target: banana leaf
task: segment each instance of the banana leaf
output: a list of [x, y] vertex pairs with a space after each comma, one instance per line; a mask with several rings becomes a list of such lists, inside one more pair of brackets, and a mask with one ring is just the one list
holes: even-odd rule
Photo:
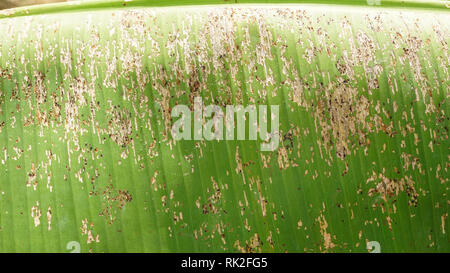
[[[449, 69], [450, 15], [447, 1], [320, 1], [258, 1], [180, 0], [172, 1], [116, 0], [61, 3], [17, 8], [0, 12], [0, 252], [449, 252], [449, 109]], [[174, 139], [171, 129], [177, 120], [172, 114], [174, 108], [182, 104], [192, 111], [199, 97], [203, 106], [216, 105], [222, 110], [229, 106], [277, 106], [279, 126], [275, 133], [279, 139], [272, 151], [261, 149], [267, 139], [250, 137], [251, 118], [248, 114], [245, 139]], [[274, 128], [275, 124], [269, 117], [266, 126]]]

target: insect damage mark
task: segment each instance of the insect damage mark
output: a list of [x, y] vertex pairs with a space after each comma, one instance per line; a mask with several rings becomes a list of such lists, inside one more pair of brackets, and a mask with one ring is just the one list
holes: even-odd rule
[[[328, 223], [323, 214], [323, 212], [321, 212], [321, 213], [316, 219], [316, 220], [319, 224], [320, 232], [322, 236], [322, 238], [323, 246], [320, 246], [320, 248], [323, 252], [327, 252], [333, 249], [337, 245], [332, 241], [336, 239], [336, 235], [332, 236], [328, 231]], [[324, 209], [325, 211], [325, 206], [323, 203]]]
[[114, 223], [118, 216], [119, 211], [125, 208], [126, 204], [133, 200], [132, 195], [126, 190], [116, 190], [112, 184], [108, 184], [104, 190], [99, 189], [92, 194], [95, 195], [100, 195], [102, 200], [102, 208], [98, 215], [104, 217], [110, 225]]
[[[367, 179], [366, 183], [371, 183], [375, 182], [376, 184], [375, 188], [370, 188], [368, 192], [369, 197], [375, 196], [379, 193], [385, 202], [394, 198], [394, 200], [398, 196], [400, 192], [405, 192], [409, 198], [408, 205], [417, 207], [418, 203], [418, 199], [419, 195], [415, 187], [415, 182], [411, 176], [405, 176], [399, 179], [395, 178], [390, 178], [386, 177], [384, 168], [382, 173], [378, 173], [372, 172], [372, 176]], [[382, 208], [384, 212], [384, 205]]]
[[87, 218], [86, 218], [82, 220], [82, 224], [80, 228], [81, 230], [81, 234], [83, 235], [87, 235], [87, 244], [89, 244], [93, 242], [98, 243], [100, 242], [100, 238], [99, 234], [98, 234], [94, 236], [93, 230], [94, 228], [94, 223], [90, 222], [89, 222]]
[[369, 126], [367, 119], [369, 115], [369, 102], [364, 95], [359, 95], [357, 88], [348, 85], [342, 82], [335, 84], [331, 84], [324, 90], [318, 91], [318, 99], [316, 108], [314, 114], [316, 121], [316, 130], [320, 128], [321, 138], [321, 145], [331, 158], [331, 149], [335, 149], [338, 158], [343, 159], [361, 146], [369, 145], [367, 138]]

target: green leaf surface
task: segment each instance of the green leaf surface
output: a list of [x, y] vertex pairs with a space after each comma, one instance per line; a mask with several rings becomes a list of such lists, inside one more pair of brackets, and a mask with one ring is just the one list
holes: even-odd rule
[[[335, 5], [326, 5], [337, 1], [247, 1], [205, 1], [102, 1], [44, 5], [3, 11], [0, 21], [0, 230], [0, 250], [4, 252], [71, 252], [73, 242], [79, 243], [81, 252], [367, 252], [367, 242], [378, 241], [382, 252], [449, 252], [449, 246], [449, 103], [449, 15], [444, 2], [402, 1], [382, 1], [380, 6], [369, 6], [366, 1], [341, 1]], [[279, 147], [273, 151], [261, 151], [261, 140], [174, 140], [170, 132], [173, 122], [171, 110], [180, 103], [192, 108], [194, 97], [202, 97], [204, 105], [279, 105]]]

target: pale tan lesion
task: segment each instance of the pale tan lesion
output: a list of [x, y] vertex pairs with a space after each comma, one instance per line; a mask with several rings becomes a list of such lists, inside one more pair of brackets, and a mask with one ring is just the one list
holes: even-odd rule
[[82, 220], [82, 224], [80, 228], [81, 230], [81, 234], [83, 235], [87, 235], [87, 244], [89, 244], [93, 242], [98, 243], [100, 242], [100, 238], [99, 234], [98, 234], [94, 236], [94, 224], [93, 222], [89, 222], [87, 218], [86, 218]]
[[[331, 84], [324, 90], [318, 91], [318, 99], [314, 114], [316, 122], [316, 129], [320, 129], [320, 143], [330, 155], [330, 150], [334, 147], [339, 158], [343, 159], [352, 153], [353, 149], [361, 145], [367, 145], [368, 140], [367, 138], [370, 127], [367, 120], [369, 113], [369, 102], [364, 95], [359, 95], [358, 89], [344, 83], [339, 83], [335, 84]], [[355, 135], [358, 135], [358, 143], [356, 143]]]
[[127, 147], [132, 140], [132, 130], [131, 115], [129, 111], [125, 109], [114, 108], [111, 113], [111, 117], [108, 122], [109, 135], [113, 141], [117, 144], [122, 147]]
[[119, 211], [123, 209], [127, 204], [133, 200], [132, 196], [130, 192], [124, 189], [116, 189], [112, 184], [108, 184], [103, 190], [99, 189], [100, 190], [90, 193], [95, 196], [100, 195], [102, 199], [102, 208], [98, 215], [104, 217], [109, 224], [113, 224], [117, 218]]
[[320, 232], [322, 236], [323, 244], [323, 246], [320, 246], [320, 250], [324, 252], [327, 252], [331, 250], [337, 246], [334, 242], [336, 240], [336, 236], [333, 236], [328, 230], [329, 225], [322, 211], [321, 214], [316, 219], [316, 220], [319, 224]]
[[[375, 187], [368, 190], [368, 195], [372, 197], [379, 195], [386, 202], [390, 201], [397, 198], [401, 192], [405, 192], [409, 196], [408, 204], [411, 206], [418, 206], [418, 201], [419, 195], [416, 189], [416, 184], [412, 177], [406, 175], [400, 178], [391, 178], [387, 177], [385, 173], [385, 169], [383, 169], [383, 172], [379, 173], [372, 172], [372, 176], [367, 179], [366, 183], [375, 183]], [[382, 206], [383, 211], [385, 206]]]

